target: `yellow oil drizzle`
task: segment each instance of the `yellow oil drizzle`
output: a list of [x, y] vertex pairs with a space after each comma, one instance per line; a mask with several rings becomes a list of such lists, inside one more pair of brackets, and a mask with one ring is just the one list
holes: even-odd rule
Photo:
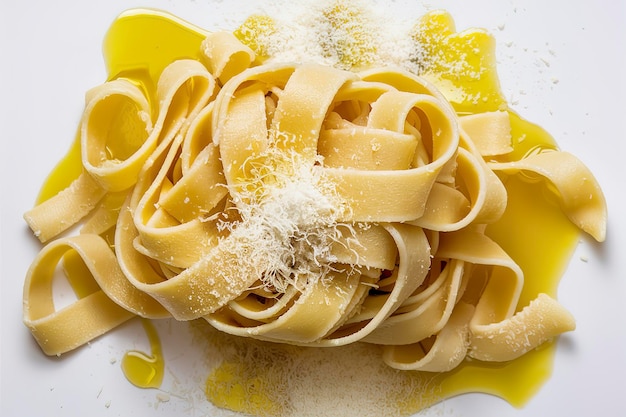
[[156, 330], [152, 323], [148, 320], [142, 318], [142, 324], [146, 332], [151, 348], [151, 354], [146, 354], [140, 351], [133, 350], [126, 352], [122, 359], [121, 365], [125, 376], [134, 385], [141, 388], [157, 388], [161, 385], [164, 375], [164, 360], [161, 349], [160, 341]]
[[506, 101], [501, 92], [496, 68], [495, 39], [483, 29], [472, 29], [456, 33], [455, 23], [451, 15], [444, 11], [432, 11], [419, 19], [412, 33], [412, 37], [421, 53], [422, 76], [434, 83], [452, 104], [459, 113], [472, 113], [498, 110], [506, 107]]
[[[503, 219], [489, 227], [487, 233], [499, 243], [523, 269], [526, 279], [519, 309], [541, 292], [555, 296], [559, 280], [577, 242], [578, 230], [565, 217], [545, 184], [530, 183], [517, 176], [503, 178], [510, 198]], [[105, 59], [110, 79], [124, 77], [141, 86], [149, 97], [153, 97], [156, 80], [165, 66], [177, 58], [198, 58], [199, 46], [206, 34], [203, 30], [163, 12], [142, 9], [125, 13], [113, 22], [104, 42]], [[410, 414], [445, 398], [466, 392], [482, 392], [500, 396], [515, 406], [521, 407], [535, 394], [551, 373], [554, 344], [549, 343], [516, 360], [500, 364], [489, 364], [468, 360], [454, 371], [437, 375], [415, 372], [403, 372], [401, 379], [413, 386], [429, 386], [428, 392], [415, 391], [401, 399], [391, 391], [386, 395], [391, 401], [400, 401], [403, 414]], [[448, 15], [428, 15], [418, 24], [419, 42], [434, 50], [445, 45], [449, 48], [443, 57], [449, 61], [464, 55], [475, 57], [469, 63], [475, 69], [459, 76], [452, 73], [444, 67], [431, 66], [427, 76], [449, 96], [458, 113], [471, 113], [507, 108], [499, 87], [493, 55], [493, 39], [482, 31], [455, 33], [453, 24]], [[272, 381], [263, 380], [263, 375], [249, 376], [242, 371], [244, 364], [226, 362], [211, 372], [205, 390], [208, 398], [217, 405], [241, 412], [269, 415], [280, 413], [281, 406], [268, 395]], [[139, 387], [158, 387], [162, 381], [164, 365], [157, 333], [150, 322], [143, 320], [152, 350], [151, 356], [131, 350], [124, 357], [122, 366], [128, 380]], [[38, 201], [43, 201], [69, 185], [81, 173], [80, 144], [76, 139], [69, 152], [51, 173], [41, 189]], [[555, 147], [554, 139], [545, 131], [511, 113], [515, 158], [524, 155], [538, 147]], [[94, 289], [85, 288], [77, 292], [83, 294]], [[476, 50], [482, 53], [482, 60], [477, 57]], [[71, 263], [79, 273], [81, 267]], [[538, 191], [545, 198], [537, 198]]]
[[245, 363], [224, 362], [211, 373], [206, 382], [205, 393], [214, 405], [242, 413], [253, 413], [258, 416], [274, 416], [281, 415], [283, 411], [281, 402], [273, 401], [268, 394], [268, 388], [275, 388], [275, 382], [261, 373], [251, 375]]

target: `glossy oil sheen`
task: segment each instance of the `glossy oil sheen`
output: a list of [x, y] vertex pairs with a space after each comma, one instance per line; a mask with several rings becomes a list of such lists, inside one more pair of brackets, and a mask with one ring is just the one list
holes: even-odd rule
[[[509, 198], [507, 210], [501, 220], [489, 227], [487, 233], [500, 244], [521, 267], [525, 274], [525, 285], [518, 309], [523, 307], [540, 292], [555, 296], [559, 280], [570, 258], [578, 238], [578, 231], [563, 215], [554, 196], [545, 184], [532, 182], [519, 176], [502, 177], [507, 189]], [[114, 21], [104, 41], [104, 53], [109, 79], [125, 77], [144, 89], [154, 106], [153, 97], [158, 76], [166, 65], [178, 58], [199, 58], [200, 43], [206, 35], [206, 31], [162, 12], [143, 9], [126, 12]], [[403, 377], [409, 382], [428, 381], [429, 393], [416, 391], [412, 397], [402, 399], [404, 413], [410, 414], [444, 398], [468, 392], [481, 392], [500, 396], [516, 407], [521, 407], [535, 394], [551, 373], [555, 347], [552, 342], [516, 360], [500, 364], [489, 364], [468, 360], [452, 372], [437, 375], [433, 382], [433, 375], [419, 372], [406, 372]], [[256, 401], [251, 402], [236, 394], [251, 383], [241, 378], [236, 364], [226, 363], [212, 372], [205, 388], [209, 399], [219, 405], [243, 412], [267, 412], [275, 407], [262, 392], [256, 393]], [[142, 387], [154, 387], [160, 384], [163, 371], [163, 361], [156, 332], [149, 322], [143, 321], [153, 350], [150, 355], [132, 351], [125, 356], [122, 366], [127, 377], [133, 384]], [[77, 139], [67, 155], [52, 172], [42, 188], [38, 201], [45, 200], [70, 184], [81, 172], [80, 145]], [[526, 121], [511, 113], [513, 141], [516, 155], [523, 155], [543, 147], [554, 148], [555, 143], [552, 137], [540, 127]], [[492, 76], [483, 80], [471, 80], [472, 86], [462, 84], [469, 82], [460, 78], [458, 87], [495, 92], [488, 99], [473, 103], [458, 100], [452, 103], [461, 114], [501, 109], [504, 101]], [[263, 386], [262, 381], [254, 381], [257, 388]]]
[[164, 360], [161, 348], [161, 345], [158, 334], [152, 323], [148, 320], [142, 318], [142, 324], [146, 332], [150, 346], [151, 352], [147, 354], [141, 351], [133, 350], [126, 352], [122, 359], [121, 365], [125, 376], [134, 385], [141, 388], [159, 388], [163, 380], [164, 374]]

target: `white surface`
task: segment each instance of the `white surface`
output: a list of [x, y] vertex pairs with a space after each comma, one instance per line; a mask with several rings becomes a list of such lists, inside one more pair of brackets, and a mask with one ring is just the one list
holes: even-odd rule
[[[166, 380], [174, 393], [168, 402], [158, 402], [157, 391], [134, 388], [123, 377], [119, 364], [123, 351], [144, 344], [143, 330], [134, 322], [61, 359], [44, 357], [21, 322], [21, 298], [24, 275], [39, 247], [20, 216], [31, 207], [43, 179], [70, 146], [82, 108], [84, 91], [105, 79], [101, 53], [101, 40], [114, 17], [127, 8], [145, 6], [162, 8], [207, 29], [229, 28], [252, 12], [251, 5], [269, 2], [200, 0], [83, 2], [67, 0], [0, 2], [0, 64], [1, 216], [1, 379], [0, 416], [88, 415], [92, 416], [207, 415], [211, 409], [200, 392], [205, 375], [193, 366], [195, 353], [183, 327], [165, 322], [158, 327], [168, 356]], [[492, 30], [498, 41], [499, 70], [504, 90], [522, 116], [543, 126], [556, 137], [561, 147], [579, 156], [596, 175], [606, 194], [610, 213], [607, 243], [599, 246], [586, 239], [581, 242], [560, 285], [559, 299], [577, 317], [578, 329], [560, 340], [553, 376], [523, 410], [516, 410], [501, 400], [483, 395], [466, 395], [443, 403], [427, 414], [464, 417], [565, 415], [569, 416], [618, 415], [623, 405], [626, 337], [626, 259], [622, 248], [626, 247], [626, 198], [623, 192], [625, 176], [623, 119], [626, 112], [626, 50], [623, 45], [625, 37], [626, 3], [611, 1], [450, 1], [428, 1], [429, 8], [447, 8], [455, 18], [458, 30], [477, 25]], [[417, 16], [425, 9], [422, 1], [390, 1], [388, 7], [403, 16], [409, 12]]]

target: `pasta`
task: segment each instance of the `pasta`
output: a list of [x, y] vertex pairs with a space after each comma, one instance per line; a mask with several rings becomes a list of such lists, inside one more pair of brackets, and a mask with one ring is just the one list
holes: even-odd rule
[[[600, 241], [605, 239], [606, 205], [601, 189], [587, 168], [575, 156], [555, 149], [512, 160], [509, 113], [501, 110], [460, 117], [444, 95], [425, 79], [402, 69], [378, 68], [353, 71], [316, 64], [264, 63], [231, 33], [214, 32], [201, 45], [202, 60], [180, 59], [165, 67], [152, 95], [125, 78], [112, 79], [88, 92], [80, 130], [83, 172], [71, 186], [25, 213], [25, 220], [44, 246], [27, 273], [24, 291], [24, 322], [46, 354], [59, 355], [83, 345], [133, 317], [203, 319], [222, 332], [274, 342], [327, 348], [359, 342], [383, 345], [382, 361], [395, 369], [443, 372], [456, 368], [466, 357], [487, 361], [511, 361], [576, 325], [571, 314], [552, 297], [542, 294], [518, 312], [524, 278], [522, 269], [484, 230], [504, 214], [508, 193], [501, 176], [521, 173], [548, 181], [557, 191], [564, 213], [581, 229]], [[84, 263], [89, 284], [71, 284], [88, 289], [75, 302], [57, 311], [52, 300], [52, 277], [59, 262], [78, 258]], [[80, 225], [78, 234], [68, 233]]]

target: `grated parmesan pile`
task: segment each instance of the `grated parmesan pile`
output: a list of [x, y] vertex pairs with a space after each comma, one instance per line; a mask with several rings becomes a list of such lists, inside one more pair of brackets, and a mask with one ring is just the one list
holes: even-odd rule
[[345, 205], [337, 195], [331, 183], [324, 179], [320, 165], [303, 164], [297, 154], [291, 155], [275, 148], [271, 148], [262, 155], [273, 160], [271, 171], [265, 164], [251, 169], [252, 177], [241, 190], [230, 190], [238, 210], [235, 220], [222, 222], [219, 227], [230, 231], [229, 238], [222, 241], [237, 262], [234, 266], [237, 270], [229, 276], [261, 276], [264, 288], [284, 294], [290, 285], [300, 289], [326, 277], [336, 259], [331, 252], [332, 244], [339, 242], [344, 234], [351, 235], [352, 225], [338, 223], [337, 219], [345, 209]]
[[[439, 392], [435, 375], [394, 370], [380, 361], [380, 346], [360, 343], [333, 348], [311, 348], [269, 343], [247, 338], [239, 338], [216, 330], [201, 321], [192, 323], [192, 332], [197, 338], [208, 339], [207, 357], [222, 363], [207, 379], [206, 391], [218, 390], [222, 397], [244, 398], [248, 403], [248, 410], [258, 416], [337, 417], [358, 417], [405, 416], [413, 410], [422, 409], [439, 400]], [[236, 415], [224, 409], [224, 416]]]
[[345, 1], [328, 0], [299, 2], [291, 7], [283, 2], [267, 11], [267, 15], [253, 15], [238, 29], [245, 39], [247, 31], [253, 32], [260, 39], [256, 39], [257, 53], [270, 59], [266, 62], [314, 62], [343, 69], [357, 69], [379, 66], [396, 66], [417, 73], [418, 69], [419, 53], [409, 35], [415, 23], [414, 19], [405, 21], [399, 20], [395, 15], [392, 25], [388, 25], [392, 17], [386, 15], [384, 6], [362, 0]]

